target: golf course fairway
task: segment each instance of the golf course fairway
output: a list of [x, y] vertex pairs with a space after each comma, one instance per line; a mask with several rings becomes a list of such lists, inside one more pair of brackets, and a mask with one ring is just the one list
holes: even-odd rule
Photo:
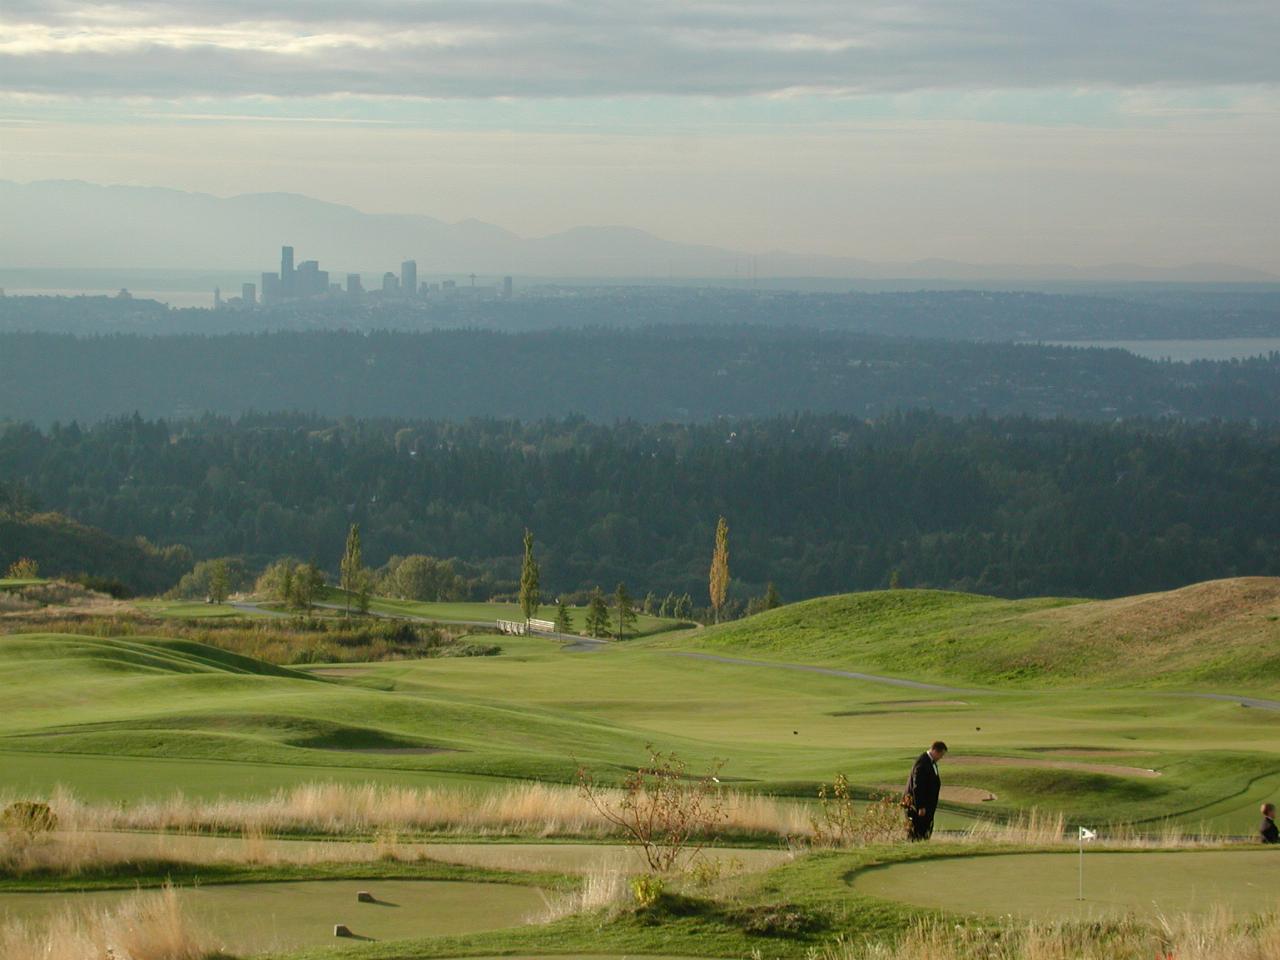
[[1074, 853], [1005, 854], [945, 857], [867, 868], [854, 876], [853, 885], [858, 892], [879, 898], [957, 913], [1049, 920], [1114, 917], [1131, 914], [1148, 917], [1225, 909], [1240, 914], [1262, 913], [1280, 907], [1280, 857], [1275, 850], [1242, 849], [1168, 852], [1085, 852], [1084, 857], [1084, 900], [1078, 899], [1080, 857]]
[[[180, 888], [177, 895], [197, 924], [226, 949], [248, 955], [313, 946], [462, 934], [519, 926], [531, 920], [544, 906], [543, 894], [537, 888], [512, 884], [442, 881], [344, 880], [238, 884]], [[68, 910], [112, 908], [138, 893], [130, 890], [75, 893], [0, 893], [0, 919], [37, 921]], [[353, 937], [334, 938], [334, 924], [346, 924]], [[359, 890], [372, 893], [375, 903], [356, 902]]]

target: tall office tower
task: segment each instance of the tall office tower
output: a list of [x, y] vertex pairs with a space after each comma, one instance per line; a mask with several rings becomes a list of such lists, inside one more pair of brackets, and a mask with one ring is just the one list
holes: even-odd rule
[[282, 297], [291, 297], [296, 295], [295, 284], [294, 251], [293, 246], [281, 246], [280, 292]]
[[250, 282], [242, 283], [241, 299], [244, 306], [251, 306], [256, 305], [256, 288], [254, 283]]
[[346, 291], [349, 296], [354, 297], [358, 297], [364, 294], [361, 275], [357, 273], [349, 273], [346, 279]]
[[403, 296], [412, 297], [416, 295], [418, 289], [416, 260], [406, 260], [401, 265], [400, 289]]
[[399, 289], [399, 281], [394, 273], [389, 271], [383, 274], [381, 290], [383, 295], [389, 297], [398, 295]]
[[222, 309], [222, 301], [220, 289], [219, 287], [215, 287], [214, 294], [214, 301], [213, 305], [215, 310]]
[[261, 274], [261, 280], [262, 302], [264, 305], [276, 302], [281, 298], [279, 276], [273, 272], [265, 272]]
[[504, 299], [511, 299], [513, 295], [513, 278], [508, 275], [503, 278], [502, 294]]

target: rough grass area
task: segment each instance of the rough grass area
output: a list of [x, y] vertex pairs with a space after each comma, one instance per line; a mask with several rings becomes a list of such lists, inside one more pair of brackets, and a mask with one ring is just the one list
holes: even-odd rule
[[778, 660], [823, 664], [947, 684], [977, 683], [1058, 686], [1087, 682], [1151, 685], [1195, 684], [1241, 691], [1280, 691], [1280, 578], [1251, 577], [1207, 582], [1173, 591], [1105, 601], [1082, 601], [1048, 598], [1011, 601], [968, 594], [928, 590], [891, 590], [826, 597], [785, 606], [747, 619], [659, 641], [662, 645]]

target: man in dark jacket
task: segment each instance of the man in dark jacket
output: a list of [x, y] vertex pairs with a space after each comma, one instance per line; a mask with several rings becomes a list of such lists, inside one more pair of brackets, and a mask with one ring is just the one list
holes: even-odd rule
[[907, 782], [903, 802], [908, 818], [908, 835], [910, 840], [926, 840], [931, 836], [941, 785], [937, 764], [948, 751], [947, 745], [941, 741], [936, 741], [916, 759]]
[[1263, 843], [1273, 844], [1280, 842], [1280, 832], [1274, 820], [1276, 809], [1272, 803], [1267, 802], [1261, 805], [1262, 820], [1259, 829], [1260, 838]]

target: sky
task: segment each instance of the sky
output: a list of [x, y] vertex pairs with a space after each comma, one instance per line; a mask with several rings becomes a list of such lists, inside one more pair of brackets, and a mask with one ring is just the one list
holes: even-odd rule
[[0, 179], [24, 181], [59, 178], [168, 187], [219, 194], [293, 191], [375, 212], [420, 213], [451, 221], [477, 218], [534, 237], [585, 224], [633, 225], [670, 239], [756, 252], [782, 250], [887, 261], [945, 258], [981, 263], [1228, 263], [1280, 273], [1280, 2], [1164, 0], [868, 0], [767, 2], [570, 0], [289, 0], [97, 3], [6, 0], [0, 6]]

